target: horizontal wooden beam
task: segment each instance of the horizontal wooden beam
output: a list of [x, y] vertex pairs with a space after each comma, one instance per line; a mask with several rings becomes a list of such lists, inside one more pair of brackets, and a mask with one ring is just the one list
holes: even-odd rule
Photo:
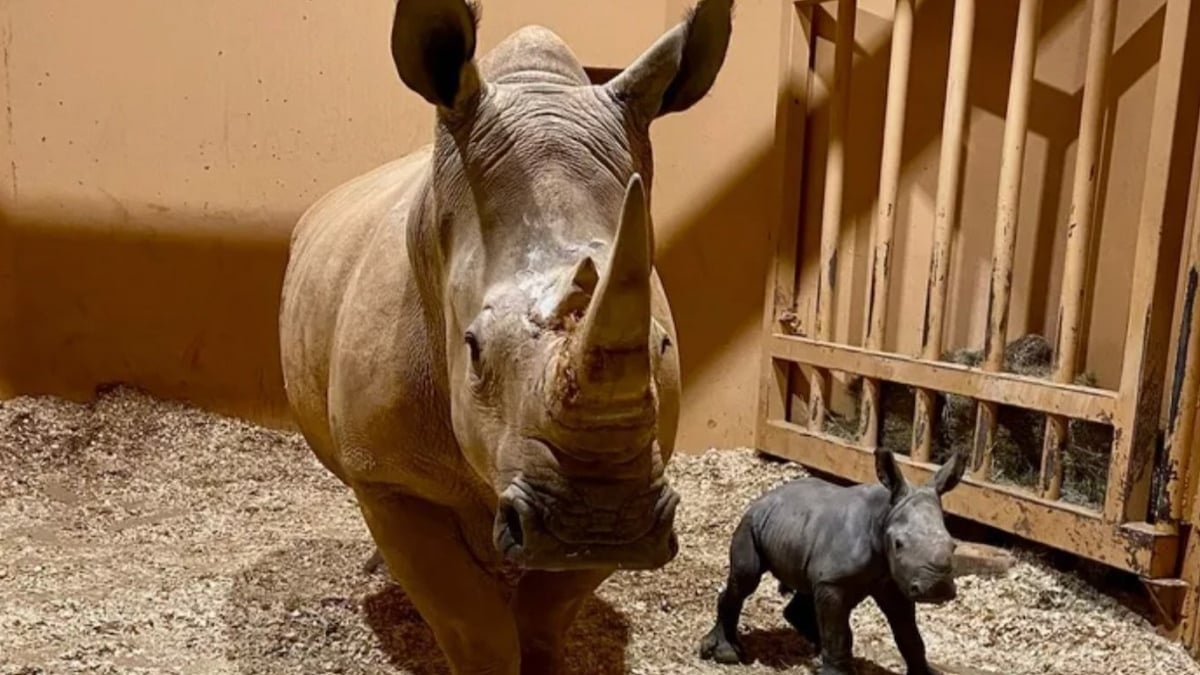
[[774, 358], [831, 370], [837, 370], [877, 379], [893, 381], [916, 387], [941, 391], [1005, 405], [1107, 424], [1111, 423], [1115, 408], [1116, 392], [1001, 372], [992, 373], [953, 363], [925, 360], [901, 355], [830, 343], [777, 333], [770, 337], [770, 349]]
[[[1171, 530], [1160, 530], [1143, 523], [1112, 524], [1103, 521], [1098, 513], [1063, 502], [1050, 502], [1020, 489], [986, 483], [967, 477], [957, 488], [944, 496], [944, 507], [952, 514], [995, 527], [1018, 536], [1150, 578], [1172, 577], [1178, 544], [1177, 534]], [[876, 481], [873, 452], [837, 438], [811, 432], [804, 428], [778, 419], [766, 422], [763, 452], [794, 461], [805, 466], [861, 483]], [[913, 462], [902, 456], [896, 456], [908, 481], [919, 482], [928, 479], [936, 469], [936, 465]]]

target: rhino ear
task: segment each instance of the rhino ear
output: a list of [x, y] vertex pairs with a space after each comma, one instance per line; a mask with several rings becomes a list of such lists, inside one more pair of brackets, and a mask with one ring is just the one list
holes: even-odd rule
[[477, 6], [464, 0], [397, 0], [391, 35], [391, 47], [394, 63], [401, 80], [411, 89], [431, 103], [445, 109], [454, 110], [470, 99], [479, 90], [479, 76], [473, 60], [476, 46]]
[[893, 502], [899, 499], [907, 490], [907, 483], [896, 462], [892, 452], [878, 447], [874, 452], [876, 473], [879, 482], [890, 490]]
[[690, 108], [709, 91], [724, 61], [731, 33], [732, 0], [700, 0], [683, 21], [664, 35], [633, 63], [604, 86], [641, 113], [646, 120]]
[[964, 453], [956, 451], [946, 463], [930, 478], [929, 483], [935, 490], [938, 495], [944, 494], [954, 489], [961, 481], [967, 465]]

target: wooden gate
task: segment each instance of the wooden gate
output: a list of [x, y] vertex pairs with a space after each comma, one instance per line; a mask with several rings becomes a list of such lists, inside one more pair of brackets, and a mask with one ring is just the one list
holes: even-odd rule
[[[862, 16], [856, 0], [788, 3], [775, 140], [781, 145], [784, 206], [767, 286], [757, 445], [762, 450], [853, 481], [874, 481], [873, 449], [880, 447], [890, 399], [898, 391], [911, 395], [911, 408], [895, 408], [910, 432], [897, 456], [910, 480], [924, 480], [952, 450], [970, 453], [968, 477], [946, 500], [948, 512], [1142, 576], [1159, 601], [1200, 581], [1200, 544], [1189, 538], [1191, 523], [1200, 522], [1200, 500], [1193, 499], [1200, 460], [1193, 462], [1200, 352], [1200, 312], [1195, 311], [1200, 234], [1195, 218], [1174, 217], [1180, 227], [1168, 228], [1169, 194], [1177, 191], [1180, 152], [1192, 173], [1194, 131], [1180, 123], [1180, 104], [1200, 83], [1194, 74], [1184, 77], [1187, 36], [1196, 11], [1191, 0], [1165, 0], [1149, 131], [1138, 219], [1125, 225], [1136, 230], [1119, 385], [1108, 388], [1078, 384], [1086, 335], [1087, 270], [1094, 226], [1114, 32], [1116, 0], [1080, 0], [1087, 25], [1085, 77], [1079, 105], [1078, 136], [1061, 268], [1052, 361], [1044, 375], [1023, 374], [1005, 369], [1022, 173], [1043, 1], [1012, 0], [1017, 16], [1012, 52], [988, 57], [1011, 60], [1001, 149], [983, 343], [974, 360], [953, 362], [943, 352], [950, 265], [960, 203], [969, 81], [979, 0], [953, 0], [951, 28], [930, 251], [917, 351], [885, 350], [896, 219], [909, 91], [914, 25], [922, 16], [914, 0], [863, 3], [888, 9], [890, 42], [877, 197], [870, 228], [860, 343], [834, 339], [844, 192], [854, 174], [846, 172], [856, 21]], [[1071, 434], [1089, 424], [1111, 430], [1103, 461], [1108, 474], [1096, 504], [1083, 505], [1063, 499], [1065, 454]], [[1003, 485], [994, 476], [1000, 435], [1028, 431], [1004, 427], [1006, 414], [1023, 426], [1021, 414], [1037, 415], [1040, 447], [1032, 486]], [[1196, 593], [1177, 593], [1179, 602], [1163, 601], [1162, 611], [1187, 644], [1196, 644]], [[951, 403], [975, 412], [959, 446], [941, 447], [938, 432]], [[808, 187], [805, 168], [806, 140], [816, 132], [827, 134], [821, 184]], [[819, 255], [804, 249], [804, 192], [820, 194], [821, 212], [809, 218], [809, 228], [820, 227]], [[831, 387], [838, 374], [849, 376], [844, 391], [860, 390], [844, 416], [833, 412]], [[833, 64], [820, 97], [814, 56], [820, 40], [832, 42]], [[820, 267], [806, 292], [801, 281], [803, 252]], [[826, 119], [814, 128], [818, 104]]]

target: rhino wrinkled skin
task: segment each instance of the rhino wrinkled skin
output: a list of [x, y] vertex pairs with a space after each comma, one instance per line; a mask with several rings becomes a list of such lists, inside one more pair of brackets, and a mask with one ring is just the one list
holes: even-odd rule
[[731, 29], [731, 1], [704, 0], [624, 71], [602, 85], [592, 85], [570, 49], [547, 28], [520, 29], [475, 62], [477, 8], [460, 0], [400, 0], [392, 29], [392, 54], [400, 80], [437, 111], [433, 143], [335, 188], [306, 211], [293, 232], [280, 314], [282, 364], [289, 403], [303, 435], [322, 464], [352, 490], [383, 562], [429, 624], [454, 673], [549, 673], [561, 670], [563, 636], [585, 597], [617, 568], [656, 569], [671, 561], [678, 549], [673, 523], [678, 497], [662, 476], [673, 450], [679, 407], [679, 367], [672, 316], [654, 264], [648, 197], [654, 171], [648, 130], [653, 119], [690, 108], [709, 91], [723, 63]]

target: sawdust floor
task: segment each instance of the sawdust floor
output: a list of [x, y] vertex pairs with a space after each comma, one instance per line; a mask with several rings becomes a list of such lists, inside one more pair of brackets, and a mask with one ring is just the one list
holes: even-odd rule
[[[429, 632], [399, 590], [381, 574], [365, 575], [358, 569], [372, 549], [349, 493], [318, 465], [297, 436], [260, 429], [118, 388], [88, 407], [41, 397], [0, 402], [0, 673], [442, 673], [446, 671]], [[728, 537], [745, 503], [769, 487], [799, 473], [795, 466], [764, 461], [749, 451], [714, 451], [701, 456], [679, 456], [670, 469], [684, 502], [679, 513], [682, 550], [678, 559], [659, 573], [621, 573], [604, 584], [573, 631], [572, 670], [576, 673], [812, 673], [817, 662], [807, 645], [782, 622], [780, 597], [768, 578], [747, 605], [741, 629], [755, 664], [733, 668], [697, 660], [697, 642], [712, 623], [715, 594], [723, 580]], [[1200, 674], [1200, 668], [1138, 616], [1090, 587], [1027, 556], [1003, 578], [963, 578], [959, 600], [944, 608], [920, 608], [920, 620], [933, 662], [1000, 673]], [[853, 615], [861, 675], [903, 672], [881, 615], [869, 600]]]

